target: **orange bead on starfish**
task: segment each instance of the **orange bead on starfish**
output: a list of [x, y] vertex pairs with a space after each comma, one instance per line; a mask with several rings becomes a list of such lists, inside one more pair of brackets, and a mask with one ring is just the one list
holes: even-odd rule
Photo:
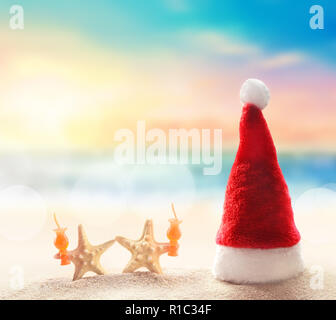
[[167, 232], [167, 236], [170, 241], [170, 248], [168, 254], [170, 256], [177, 256], [178, 254], [178, 250], [179, 246], [178, 241], [181, 237], [181, 232], [179, 226], [182, 221], [178, 219], [175, 210], [173, 202], [171, 205], [174, 216], [174, 218], [170, 219], [169, 218], [170, 226]]
[[59, 224], [55, 214], [53, 216], [58, 229], [54, 229], [55, 233], [56, 231], [56, 237], [54, 243], [55, 247], [60, 251], [54, 257], [61, 260], [61, 265], [66, 265], [70, 264], [70, 260], [68, 255], [67, 248], [69, 244], [69, 242], [65, 232], [68, 228], [61, 228]]

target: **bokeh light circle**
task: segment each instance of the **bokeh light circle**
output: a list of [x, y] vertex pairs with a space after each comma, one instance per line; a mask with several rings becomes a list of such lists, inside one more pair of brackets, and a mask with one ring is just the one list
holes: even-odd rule
[[87, 167], [80, 176], [74, 186], [69, 195], [68, 202], [69, 209], [78, 222], [95, 227], [107, 227], [112, 224], [125, 212], [127, 204], [129, 188], [128, 183], [128, 170], [123, 166], [114, 164], [112, 161], [102, 161]]
[[305, 192], [297, 198], [294, 205], [295, 221], [303, 239], [313, 244], [329, 244], [336, 243], [335, 223], [336, 219], [336, 192], [328, 188], [314, 188]]
[[171, 203], [173, 202], [180, 219], [192, 209], [195, 199], [195, 182], [192, 174], [188, 167], [184, 165], [139, 165], [134, 167], [130, 177], [131, 189], [130, 196], [131, 200], [128, 204], [129, 211], [144, 219], [152, 218], [157, 222], [163, 222], [167, 223], [167, 219], [172, 217]]
[[5, 188], [0, 191], [0, 235], [9, 240], [23, 241], [31, 239], [39, 233], [45, 224], [47, 211], [45, 202], [38, 192], [28, 186], [18, 185]]

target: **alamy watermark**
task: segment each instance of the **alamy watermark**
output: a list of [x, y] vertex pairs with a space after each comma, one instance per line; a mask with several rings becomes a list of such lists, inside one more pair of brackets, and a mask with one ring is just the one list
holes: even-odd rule
[[9, 271], [10, 278], [9, 279], [9, 285], [12, 290], [20, 290], [24, 288], [24, 270], [22, 266], [18, 265], [15, 265], [11, 267]]
[[309, 24], [311, 29], [315, 30], [318, 29], [324, 29], [324, 10], [322, 6], [318, 5], [314, 5], [310, 7], [309, 13], [314, 15], [310, 18]]
[[23, 30], [24, 28], [24, 10], [22, 6], [20, 5], [12, 5], [10, 8], [9, 12], [10, 16], [9, 23], [9, 27], [13, 30]]
[[121, 129], [117, 130], [114, 136], [114, 140], [119, 143], [114, 150], [114, 158], [117, 164], [197, 164], [204, 164], [203, 175], [216, 175], [220, 173], [222, 168], [222, 129], [213, 129], [212, 138], [210, 129], [169, 129], [168, 133], [161, 129], [156, 128], [146, 131], [146, 121], [137, 121], [136, 133], [129, 129]]
[[311, 275], [312, 273], [312, 277], [310, 279], [310, 288], [313, 290], [323, 290], [324, 288], [324, 269], [322, 266], [318, 265], [314, 265], [309, 269]]

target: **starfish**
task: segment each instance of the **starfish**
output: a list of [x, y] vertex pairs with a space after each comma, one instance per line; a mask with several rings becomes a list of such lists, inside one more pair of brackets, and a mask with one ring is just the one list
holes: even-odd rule
[[122, 237], [118, 236], [114, 239], [131, 252], [132, 256], [131, 259], [123, 271], [123, 273], [130, 273], [136, 270], [141, 267], [146, 267], [150, 271], [155, 273], [162, 274], [162, 270], [160, 264], [159, 259], [161, 255], [169, 251], [169, 243], [159, 243], [155, 241], [153, 231], [153, 224], [152, 220], [146, 220], [141, 238], [138, 240], [132, 240]]
[[76, 249], [68, 252], [69, 257], [71, 261], [75, 266], [75, 273], [74, 271], [73, 281], [77, 280], [82, 278], [84, 274], [90, 271], [94, 272], [99, 275], [105, 274], [105, 270], [103, 268], [100, 263], [100, 257], [108, 248], [112, 246], [115, 240], [108, 241], [102, 244], [94, 246], [90, 244], [84, 230], [83, 226], [79, 224], [78, 229], [78, 245]]

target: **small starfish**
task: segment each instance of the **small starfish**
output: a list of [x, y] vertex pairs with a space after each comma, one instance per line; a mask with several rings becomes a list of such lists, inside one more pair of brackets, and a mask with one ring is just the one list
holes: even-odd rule
[[100, 258], [103, 253], [110, 247], [111, 247], [115, 240], [108, 241], [100, 245], [93, 246], [89, 242], [82, 225], [78, 225], [78, 245], [76, 249], [68, 252], [69, 257], [71, 261], [75, 266], [75, 270], [73, 278], [73, 281], [81, 279], [86, 272], [90, 271], [94, 272], [99, 275], [105, 274], [105, 270], [103, 268], [100, 263]]
[[152, 220], [147, 220], [145, 223], [142, 236], [139, 240], [133, 240], [127, 239], [123, 237], [118, 236], [114, 239], [131, 252], [132, 256], [131, 259], [123, 271], [123, 273], [130, 273], [136, 270], [141, 267], [146, 267], [150, 271], [155, 273], [162, 274], [162, 270], [160, 264], [159, 259], [161, 255], [169, 251], [169, 243], [159, 243], [155, 241], [153, 231], [153, 224]]

